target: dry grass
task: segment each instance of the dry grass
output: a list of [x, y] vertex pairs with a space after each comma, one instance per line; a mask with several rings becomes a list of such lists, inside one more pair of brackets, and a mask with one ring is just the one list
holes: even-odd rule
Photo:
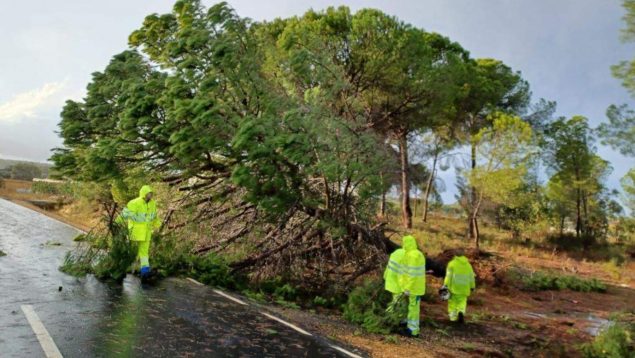
[[30, 203], [33, 200], [45, 200], [54, 201], [58, 198], [45, 194], [30, 193], [32, 182], [8, 179], [3, 179], [0, 188], [0, 198], [8, 200], [20, 205], [39, 212], [58, 220], [85, 231], [88, 231], [97, 225], [101, 219], [100, 208], [93, 205], [85, 200], [80, 200], [64, 206], [61, 209], [52, 211], [48, 210], [44, 210]]
[[[608, 283], [620, 286], [635, 287], [635, 263], [626, 255], [626, 262], [619, 262], [608, 255], [606, 259], [597, 258], [597, 252], [582, 253], [578, 252], [567, 252], [558, 249], [546, 241], [546, 234], [533, 233], [531, 241], [523, 242], [513, 240], [510, 232], [499, 229], [491, 225], [481, 224], [481, 249], [496, 254], [500, 259], [499, 266], [512, 265], [517, 265], [532, 271], [546, 270], [571, 275], [577, 275], [587, 278], [597, 278]], [[473, 248], [473, 242], [468, 241], [466, 237], [466, 223], [464, 219], [444, 216], [437, 213], [431, 213], [428, 218], [428, 222], [424, 223], [421, 218], [415, 217], [413, 223], [413, 229], [408, 231], [402, 229], [398, 217], [389, 217], [389, 226], [394, 232], [391, 238], [398, 243], [403, 235], [412, 234], [417, 238], [420, 248], [429, 256], [433, 257], [448, 249], [461, 248]], [[608, 249], [615, 251], [621, 249], [615, 245]], [[593, 256], [593, 260], [584, 256]]]

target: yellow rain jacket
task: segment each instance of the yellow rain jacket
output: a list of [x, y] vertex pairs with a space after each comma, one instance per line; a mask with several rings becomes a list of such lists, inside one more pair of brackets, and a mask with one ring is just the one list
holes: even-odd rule
[[397, 250], [391, 254], [388, 265], [384, 273], [385, 285], [386, 290], [395, 293], [401, 293], [405, 291], [409, 291], [411, 295], [416, 296], [424, 295], [426, 286], [425, 281], [425, 258], [422, 252], [418, 250], [416, 241], [413, 236], [408, 235], [403, 238], [403, 248]]
[[130, 239], [134, 241], [150, 241], [153, 231], [159, 229], [161, 224], [157, 214], [156, 201], [153, 199], [146, 203], [145, 197], [148, 193], [153, 192], [150, 186], [144, 185], [140, 190], [139, 197], [130, 201], [122, 212], [121, 217], [127, 221], [130, 234]]
[[472, 267], [468, 260], [465, 256], [459, 256], [454, 258], [447, 264], [446, 274], [444, 282], [445, 286], [447, 286], [452, 295], [465, 296], [470, 296], [472, 288], [475, 288], [475, 275]]

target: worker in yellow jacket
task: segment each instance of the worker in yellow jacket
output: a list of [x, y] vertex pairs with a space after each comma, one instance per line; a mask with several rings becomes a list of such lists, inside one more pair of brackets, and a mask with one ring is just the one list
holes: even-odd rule
[[385, 289], [393, 294], [393, 302], [391, 306], [404, 294], [408, 298], [407, 331], [410, 336], [418, 336], [420, 332], [420, 301], [425, 292], [426, 285], [425, 280], [425, 258], [422, 252], [418, 249], [416, 241], [413, 236], [408, 235], [403, 238], [403, 246], [391, 254], [389, 261], [384, 273], [385, 285]]
[[149, 260], [149, 253], [152, 234], [154, 230], [159, 230], [161, 223], [157, 214], [156, 202], [153, 198], [153, 190], [149, 185], [143, 185], [139, 192], [139, 197], [131, 200], [123, 210], [118, 222], [126, 221], [131, 240], [138, 244], [138, 253], [137, 257], [140, 263], [140, 274], [142, 278], [149, 277], [151, 270]]
[[[450, 321], [455, 322], [464, 323], [467, 303], [467, 299], [475, 288], [475, 275], [472, 267], [467, 258], [462, 253], [459, 253], [448, 263], [443, 286], [439, 292], [448, 299], [448, 310]], [[449, 293], [449, 299], [447, 296]]]

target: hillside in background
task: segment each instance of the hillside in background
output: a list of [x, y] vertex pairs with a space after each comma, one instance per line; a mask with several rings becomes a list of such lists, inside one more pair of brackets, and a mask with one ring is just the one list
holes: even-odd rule
[[0, 158], [0, 177], [11, 177], [11, 168], [17, 165], [24, 165], [37, 167], [41, 173], [41, 175], [37, 175], [37, 177], [48, 178], [52, 165], [47, 163], [32, 162], [28, 161], [14, 160]]

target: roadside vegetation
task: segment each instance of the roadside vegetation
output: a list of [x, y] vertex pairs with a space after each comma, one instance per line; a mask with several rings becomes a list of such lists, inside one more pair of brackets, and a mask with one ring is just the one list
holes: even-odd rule
[[614, 314], [608, 328], [595, 338], [592, 342], [582, 345], [581, 349], [584, 356], [588, 358], [609, 357], [613, 358], [624, 357], [635, 357], [635, 321], [631, 320], [625, 320], [625, 316], [618, 314]]

